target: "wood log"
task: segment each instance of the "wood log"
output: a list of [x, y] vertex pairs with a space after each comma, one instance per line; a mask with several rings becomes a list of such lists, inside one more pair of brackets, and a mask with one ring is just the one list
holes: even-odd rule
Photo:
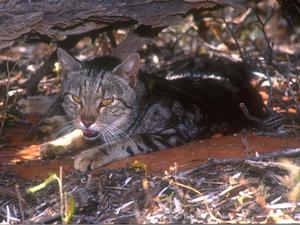
[[119, 0], [24, 0], [0, 0], [0, 49], [13, 45], [19, 40], [30, 41], [58, 42], [65, 40], [69, 36], [79, 35], [82, 36], [88, 33], [96, 30], [100, 31], [105, 28], [124, 27], [135, 24], [153, 27], [165, 27], [179, 22], [182, 17], [192, 10], [204, 8], [211, 8], [217, 6], [231, 6], [237, 9], [243, 9], [246, 5], [246, 0], [131, 0], [129, 1]]

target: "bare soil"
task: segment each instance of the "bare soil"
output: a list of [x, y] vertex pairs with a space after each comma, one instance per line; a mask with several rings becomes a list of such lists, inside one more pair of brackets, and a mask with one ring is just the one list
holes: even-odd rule
[[[162, 175], [165, 170], [167, 170], [176, 163], [179, 171], [183, 171], [200, 165], [206, 162], [208, 158], [225, 159], [233, 159], [260, 154], [274, 152], [285, 149], [299, 147], [300, 141], [300, 137], [293, 137], [287, 138], [262, 136], [250, 131], [245, 131], [234, 135], [224, 136], [219, 133], [208, 139], [195, 141], [181, 146], [167, 149], [149, 154], [130, 157], [112, 163], [102, 168], [122, 168], [130, 166], [136, 160], [147, 165], [148, 172], [157, 175]], [[0, 147], [0, 162], [3, 169], [16, 173], [23, 179], [34, 180], [42, 180], [48, 177], [49, 173], [58, 172], [61, 165], [66, 175], [73, 169], [73, 157], [68, 156], [58, 159], [47, 161], [41, 159], [39, 155], [39, 148], [42, 141], [33, 135], [27, 126], [18, 125], [11, 128], [7, 128], [4, 132], [4, 138], [10, 142]], [[101, 168], [96, 170], [101, 172]]]

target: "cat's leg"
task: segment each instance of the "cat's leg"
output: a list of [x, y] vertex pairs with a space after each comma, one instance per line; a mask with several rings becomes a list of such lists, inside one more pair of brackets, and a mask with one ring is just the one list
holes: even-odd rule
[[185, 138], [175, 129], [167, 129], [158, 134], [143, 134], [135, 136], [130, 139], [126, 139], [120, 144], [110, 144], [93, 147], [93, 148], [86, 150], [79, 154], [75, 160], [74, 165], [75, 169], [85, 172], [90, 169], [97, 168], [116, 160], [124, 158], [130, 156], [147, 153], [170, 147], [179, 145], [185, 142]]
[[43, 158], [53, 158], [56, 156], [65, 154], [69, 152], [75, 151], [79, 149], [84, 146], [85, 146], [85, 143], [82, 131], [83, 130], [77, 129], [63, 136], [52, 141], [47, 142], [41, 145], [40, 150], [40, 156]]

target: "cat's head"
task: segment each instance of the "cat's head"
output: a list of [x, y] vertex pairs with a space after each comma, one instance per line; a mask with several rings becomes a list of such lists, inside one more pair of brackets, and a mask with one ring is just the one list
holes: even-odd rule
[[134, 121], [139, 109], [139, 100], [143, 93], [144, 89], [138, 78], [138, 74], [140, 65], [140, 58], [138, 54], [131, 54], [120, 63], [109, 69], [104, 66], [105, 69], [94, 66], [88, 66], [78, 61], [63, 50], [58, 48], [58, 59], [62, 67], [63, 86], [62, 90], [64, 97], [63, 106], [66, 112], [77, 128], [82, 129], [84, 136], [89, 140], [93, 140], [99, 137], [103, 139], [108, 139], [113, 135], [121, 132], [125, 132]]

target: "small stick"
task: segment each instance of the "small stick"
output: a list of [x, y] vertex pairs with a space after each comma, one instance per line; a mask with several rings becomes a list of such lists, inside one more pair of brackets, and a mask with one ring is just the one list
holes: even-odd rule
[[[259, 161], [245, 160], [244, 163], [253, 167], [261, 169], [272, 168], [277, 168], [282, 169], [289, 170], [289, 168], [286, 164], [277, 162], [271, 162]], [[295, 167], [294, 169], [296, 169]], [[299, 167], [298, 168], [299, 170]]]
[[257, 26], [262, 32], [265, 38], [267, 44], [268, 50], [268, 51], [266, 55], [266, 63], [265, 76], [266, 76], [268, 80], [270, 85], [268, 102], [267, 103], [267, 108], [270, 108], [273, 94], [273, 83], [269, 73], [269, 66], [272, 65], [273, 65], [273, 58], [274, 54], [273, 49], [273, 43], [271, 43], [270, 38], [269, 38], [265, 29], [265, 26], [269, 21], [273, 15], [274, 11], [273, 10], [271, 14], [264, 23], [257, 13], [256, 16], [256, 17], [259, 23]]
[[19, 189], [19, 185], [17, 184], [16, 183], [15, 187], [18, 199], [19, 209], [20, 207], [21, 219], [21, 223], [24, 224], [25, 219], [24, 212], [22, 202], [23, 197], [22, 199], [21, 194]]
[[237, 47], [241, 58], [244, 64], [245, 62], [246, 64], [246, 60], [244, 56], [240, 45], [235, 35], [233, 30], [230, 27], [228, 23], [225, 18], [223, 18], [224, 24], [225, 22], [226, 27], [229, 31], [231, 35], [234, 40], [235, 43]]
[[9, 94], [8, 94], [10, 87], [10, 78], [12, 73], [14, 69], [17, 64], [17, 62], [14, 64], [12, 69], [10, 71], [9, 64], [9, 58], [7, 59], [6, 68], [7, 76], [6, 91], [5, 106], [6, 108], [3, 114], [3, 118], [1, 122], [0, 131], [0, 136], [2, 133], [5, 122], [7, 114], [8, 108]]
[[61, 165], [60, 168], [59, 183], [60, 200], [60, 211], [62, 223], [65, 224], [64, 217], [64, 205], [63, 194], [62, 179], [63, 174], [62, 167]]
[[288, 62], [287, 69], [287, 78], [288, 90], [290, 94], [291, 95], [293, 100], [296, 105], [298, 105], [298, 102], [292, 89], [290, 82], [291, 82], [290, 73], [290, 68], [291, 64], [290, 59], [288, 54], [286, 54], [287, 62]]

